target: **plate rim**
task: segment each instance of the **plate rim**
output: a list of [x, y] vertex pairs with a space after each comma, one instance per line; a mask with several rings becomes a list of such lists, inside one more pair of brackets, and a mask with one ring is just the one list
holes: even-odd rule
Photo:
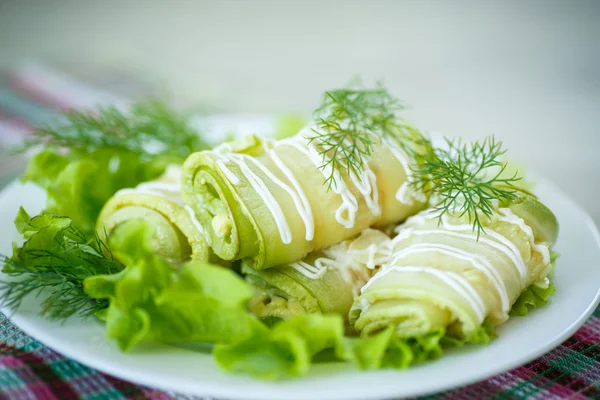
[[[138, 372], [134, 369], [128, 370], [122, 369], [110, 363], [95, 359], [91, 356], [73, 351], [54, 337], [39, 335], [39, 329], [28, 329], [34, 325], [24, 317], [17, 314], [18, 310], [11, 310], [4, 307], [0, 309], [12, 323], [28, 335], [61, 355], [94, 369], [123, 380], [153, 388], [190, 395], [234, 399], [262, 399], [265, 394], [255, 393], [245, 393], [241, 395], [233, 383], [230, 387], [218, 383], [202, 382], [203, 388], [201, 392], [187, 388], [178, 388], [164, 381], [159, 382], [153, 381], [151, 377], [145, 378], [143, 372]], [[586, 308], [568, 328], [563, 329], [561, 333], [544, 346], [533, 352], [521, 357], [515, 357], [510, 362], [500, 363], [482, 373], [474, 373], [454, 384], [440, 384], [436, 386], [435, 381], [429, 383], [428, 388], [417, 391], [399, 394], [388, 392], [384, 394], [375, 394], [365, 397], [364, 392], [349, 396], [347, 392], [342, 395], [324, 396], [323, 399], [360, 399], [371, 398], [375, 399], [402, 398], [416, 396], [424, 396], [464, 387], [500, 374], [527, 363], [548, 353], [572, 336], [588, 320], [600, 303], [600, 287], [598, 287], [593, 299]], [[600, 249], [600, 231], [594, 220], [590, 215], [578, 202], [574, 200], [561, 188], [551, 180], [530, 171], [530, 175], [535, 177], [536, 181], [548, 186], [553, 192], [557, 192], [569, 201], [571, 206], [579, 213], [597, 248]], [[22, 184], [16, 179], [0, 190], [0, 204], [16, 188]], [[306, 395], [295, 397], [293, 393], [288, 393], [285, 398], [292, 399], [307, 399]], [[271, 392], [267, 395], [271, 398], [281, 393]], [[278, 390], [289, 390], [282, 388]]]

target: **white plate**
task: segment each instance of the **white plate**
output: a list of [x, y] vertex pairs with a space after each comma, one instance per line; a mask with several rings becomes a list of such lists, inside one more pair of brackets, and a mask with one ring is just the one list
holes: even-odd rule
[[[72, 320], [63, 325], [38, 318], [39, 303], [30, 298], [10, 319], [30, 335], [59, 352], [84, 364], [120, 378], [147, 385], [188, 394], [205, 395], [227, 399], [377, 399], [421, 395], [453, 388], [487, 378], [527, 362], [549, 351], [573, 334], [586, 320], [598, 304], [600, 297], [600, 236], [591, 219], [579, 207], [554, 185], [542, 180], [538, 186], [537, 193], [556, 214], [561, 224], [560, 236], [556, 248], [561, 253], [555, 278], [558, 289], [550, 304], [523, 318], [514, 318], [499, 329], [499, 338], [484, 347], [470, 346], [451, 352], [439, 360], [402, 371], [391, 370], [362, 372], [343, 364], [324, 364], [316, 366], [307, 377], [272, 383], [258, 381], [245, 376], [230, 375], [219, 370], [210, 355], [165, 345], [147, 346], [129, 354], [120, 353], [116, 346], [105, 339], [103, 326], [95, 320]], [[30, 213], [38, 213], [43, 205], [45, 195], [36, 186], [13, 183], [0, 196], [0, 253], [10, 254], [12, 240], [19, 240], [12, 221], [20, 205], [24, 205]]]

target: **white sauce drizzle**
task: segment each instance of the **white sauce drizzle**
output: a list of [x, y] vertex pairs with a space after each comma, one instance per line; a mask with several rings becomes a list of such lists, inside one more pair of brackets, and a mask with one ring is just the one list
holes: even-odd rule
[[[231, 153], [227, 153], [223, 154], [213, 153], [214, 157], [223, 161], [233, 162], [238, 165], [242, 173], [256, 192], [263, 200], [273, 217], [280, 234], [281, 239], [284, 244], [289, 244], [292, 240], [292, 233], [288, 222], [280, 205], [271, 193], [262, 179], [253, 171], [249, 167], [246, 163], [247, 160], [252, 162], [258, 169], [270, 178], [276, 183], [282, 183], [262, 164], [252, 157], [243, 154]], [[227, 168], [223, 165], [226, 168], [221, 170], [227, 175]]]
[[353, 228], [355, 220], [355, 215], [358, 209], [358, 204], [357, 200], [352, 194], [348, 188], [346, 183], [339, 172], [333, 169], [333, 167], [329, 164], [322, 168], [323, 160], [313, 143], [307, 143], [305, 149], [300, 145], [296, 146], [297, 149], [302, 149], [301, 151], [312, 161], [316, 168], [318, 168], [326, 179], [333, 174], [335, 183], [331, 186], [331, 190], [342, 198], [342, 203], [335, 212], [336, 221], [347, 228]]
[[[508, 256], [516, 267], [523, 283], [527, 278], [527, 268], [521, 254], [511, 241], [509, 241], [500, 235], [497, 235], [511, 244], [501, 243], [483, 237], [479, 237], [479, 242], [484, 243], [495, 248]], [[401, 231], [399, 235], [393, 239], [396, 243], [413, 235], [441, 235], [457, 237], [477, 241], [477, 235], [473, 234], [467, 234], [455, 232], [445, 226], [443, 227], [449, 230], [413, 230], [411, 227]], [[485, 234], [490, 235], [491, 231], [489, 229]], [[469, 224], [469, 230], [472, 228]]]
[[543, 265], [546, 265], [550, 263], [551, 259], [549, 248], [545, 245], [535, 243], [535, 237], [532, 228], [527, 225], [524, 220], [515, 214], [508, 208], [503, 208], [499, 209], [500, 213], [498, 219], [511, 224], [516, 225], [528, 236], [531, 248], [542, 255]]
[[417, 243], [409, 246], [398, 252], [394, 253], [393, 258], [390, 264], [395, 264], [401, 259], [411, 254], [434, 252], [444, 254], [470, 262], [476, 268], [482, 272], [490, 281], [497, 291], [501, 302], [502, 312], [509, 312], [510, 306], [507, 289], [502, 279], [496, 270], [486, 258], [467, 252], [456, 247], [440, 244], [435, 244]]
[[[434, 243], [415, 243], [392, 254], [393, 258], [389, 264], [383, 265], [382, 270], [369, 280], [362, 290], [363, 292], [375, 282], [392, 271], [400, 271], [427, 272], [437, 276], [448, 284], [458, 293], [466, 299], [482, 322], [485, 315], [485, 306], [482, 298], [469, 281], [457, 274], [450, 271], [441, 271], [431, 267], [405, 266], [396, 265], [403, 258], [413, 253], [436, 252], [445, 254], [468, 261], [485, 275], [494, 286], [499, 295], [503, 313], [509, 312], [510, 307], [508, 293], [504, 282], [501, 277], [488, 259], [452, 246]], [[398, 235], [389, 243], [393, 246], [413, 235], [431, 235], [435, 234], [458, 237], [482, 242], [499, 250], [508, 256], [518, 271], [524, 287], [528, 278], [528, 272], [526, 264], [521, 253], [512, 241], [490, 229], [484, 234], [496, 240], [493, 240], [473, 234], [458, 233], [458, 231], [472, 231], [472, 226], [464, 224], [458, 225], [450, 224], [447, 216], [443, 216], [441, 222], [444, 229], [428, 230], [417, 230], [413, 228], [437, 217], [437, 213], [433, 210], [427, 210], [412, 217], [402, 226], [397, 229]], [[550, 263], [550, 255], [548, 247], [543, 244], [536, 244], [533, 230], [526, 224], [524, 220], [513, 213], [510, 209], [502, 208], [499, 211], [498, 220], [516, 225], [528, 236], [532, 249], [542, 254], [544, 266]], [[360, 299], [358, 306], [363, 312], [370, 306], [370, 302], [365, 299]], [[447, 274], [446, 279], [439, 274]]]
[[325, 267], [321, 264], [312, 265], [303, 261], [300, 261], [293, 263], [287, 265], [300, 273], [305, 276], [311, 279], [317, 279], [322, 277], [327, 271], [327, 267]]
[[375, 269], [375, 259], [377, 251], [377, 247], [379, 247], [375, 244], [373, 243], [369, 245], [367, 249], [368, 251], [367, 267], [371, 269]]
[[414, 182], [414, 173], [411, 169], [405, 153], [398, 145], [391, 140], [386, 140], [385, 143], [390, 147], [388, 147], [396, 159], [401, 163], [406, 175], [406, 181], [402, 183], [402, 184], [396, 193], [395, 198], [402, 203], [408, 205], [413, 205], [415, 200], [423, 203], [427, 201], [427, 198], [424, 193], [414, 190], [410, 185], [413, 180]]
[[281, 182], [280, 186], [291, 196], [300, 216], [305, 224], [305, 239], [308, 241], [313, 240], [315, 231], [315, 223], [310, 203], [303, 189], [292, 172], [283, 162], [273, 149], [269, 150], [266, 146], [267, 142], [265, 140], [265, 150], [269, 155], [275, 164], [293, 185], [295, 191]]
[[357, 259], [364, 260], [363, 255], [366, 254], [366, 259], [365, 263], [366, 267], [372, 270], [378, 266], [389, 262], [391, 253], [391, 249], [389, 245], [391, 242], [391, 240], [387, 240], [386, 242], [378, 244], [372, 243], [367, 247], [359, 250], [350, 248], [347, 252], [349, 256], [353, 259]]
[[[253, 157], [243, 154], [222, 152], [223, 148], [211, 152], [215, 158], [217, 166], [233, 185], [240, 185], [240, 179], [227, 167], [226, 163], [231, 162], [238, 165], [242, 173], [256, 192], [263, 200], [273, 217], [278, 228], [282, 242], [287, 244], [291, 243], [292, 235], [288, 222], [280, 206], [268, 189], [264, 181], [247, 166], [246, 162], [251, 162], [270, 180], [290, 195], [300, 217], [303, 221], [305, 226], [305, 239], [309, 241], [314, 239], [315, 229], [314, 217], [310, 203], [307, 196], [294, 174], [275, 152], [275, 148], [287, 144], [308, 157], [324, 176], [334, 175], [336, 184], [332, 185], [332, 190], [341, 197], [342, 203], [335, 212], [336, 221], [348, 228], [354, 227], [359, 202], [349, 189], [341, 174], [329, 165], [322, 169], [323, 160], [315, 146], [302, 136], [302, 131], [296, 137], [274, 143], [274, 148], [269, 149], [270, 142], [265, 141], [263, 145], [266, 153], [291, 183], [291, 187], [279, 179], [261, 163]], [[378, 189], [376, 183], [376, 175], [365, 165], [360, 177], [350, 174], [351, 181], [363, 196], [366, 204], [373, 215], [377, 216], [381, 214]]]
[[233, 185], [238, 185], [240, 182], [236, 175], [230, 170], [227, 168], [223, 161], [217, 159], [216, 163], [219, 168]]
[[192, 224], [202, 233], [204, 233], [204, 230], [202, 226], [198, 220], [194, 211], [190, 206], [186, 204], [184, 207], [185, 210], [190, 217]]
[[[425, 234], [417, 232], [428, 232], [434, 234], [444, 234], [452, 236], [470, 239], [484, 243], [496, 248], [508, 256], [518, 270], [521, 278], [524, 283], [528, 276], [528, 269], [521, 253], [514, 243], [491, 229], [486, 230], [485, 234], [497, 240], [498, 242], [482, 237], [478, 238], [476, 234], [460, 234], [455, 232], [464, 231], [473, 232], [473, 227], [469, 224], [454, 225], [448, 222], [448, 218], [445, 214], [441, 220], [443, 228], [450, 232], [442, 230], [428, 231], [415, 231], [411, 228], [405, 228], [401, 226], [397, 232], [400, 234], [394, 238], [395, 242], [409, 237], [411, 233], [419, 235]], [[426, 212], [411, 218], [407, 223], [410, 226], [438, 217], [432, 212]]]
[[329, 269], [337, 270], [341, 278], [352, 287], [353, 296], [356, 297], [360, 294], [360, 288], [369, 280], [370, 275], [364, 264], [355, 261], [349, 257], [345, 257], [342, 259], [334, 259], [325, 257], [321, 257], [316, 259], [312, 265], [304, 261], [288, 264], [288, 266], [294, 269], [303, 275], [310, 279], [320, 279], [326, 272]]
[[375, 282], [392, 272], [408, 272], [427, 273], [435, 276], [452, 288], [467, 301], [477, 316], [480, 323], [485, 319], [485, 306], [480, 296], [465, 278], [453, 272], [447, 271], [441, 271], [431, 267], [419, 266], [397, 266], [388, 264], [379, 272], [362, 288], [362, 292], [366, 291]]

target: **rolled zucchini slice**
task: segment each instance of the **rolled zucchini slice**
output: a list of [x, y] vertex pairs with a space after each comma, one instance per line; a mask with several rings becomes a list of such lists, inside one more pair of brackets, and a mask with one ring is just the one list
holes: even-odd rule
[[533, 196], [523, 192], [515, 202], [497, 208], [491, 218], [482, 216], [484, 230], [478, 238], [467, 218], [456, 215], [445, 215], [439, 222], [436, 210], [427, 210], [408, 219], [405, 224], [397, 227], [397, 235], [383, 246], [390, 248], [390, 258], [362, 289], [351, 309], [349, 318], [355, 329], [363, 335], [372, 335], [390, 326], [394, 327], [398, 335], [404, 338], [419, 337], [442, 329], [457, 338], [467, 340], [478, 332], [484, 323], [495, 326], [507, 320], [511, 309], [521, 294], [533, 287], [548, 288], [553, 259], [550, 252], [558, 234], [558, 224], [553, 213]]
[[156, 234], [154, 238], [154, 245], [158, 254], [171, 262], [178, 264], [191, 259], [205, 262], [210, 260], [210, 252], [202, 228], [191, 209], [183, 203], [180, 188], [180, 167], [170, 166], [165, 174], [155, 181], [143, 183], [132, 189], [124, 189], [116, 193], [103, 207], [96, 224], [96, 230], [101, 240], [106, 241], [117, 227], [128, 220], [137, 219], [144, 219], [149, 221], [156, 227]]
[[367, 229], [357, 237], [311, 254], [301, 261], [258, 271], [247, 265], [242, 265], [242, 272], [247, 280], [257, 289], [256, 294], [250, 303], [250, 310], [262, 319], [285, 319], [301, 313], [336, 313], [346, 316], [361, 288], [369, 279], [376, 264], [389, 256], [380, 244], [389, 241], [389, 237], [377, 230]]
[[[323, 157], [304, 131], [293, 137], [278, 141], [269, 141], [253, 135], [210, 151], [195, 152], [186, 161], [183, 168], [182, 191], [184, 201], [192, 207], [204, 229], [214, 252], [225, 260], [243, 260], [244, 264], [256, 270], [261, 270], [303, 259], [309, 254], [355, 236], [368, 227], [400, 222], [422, 209], [427, 199], [424, 194], [412, 190], [409, 183], [412, 171], [408, 165], [414, 161], [393, 141], [376, 143], [371, 156], [360, 175], [344, 175], [323, 167]], [[330, 172], [336, 174], [335, 184], [330, 187], [323, 183]]]

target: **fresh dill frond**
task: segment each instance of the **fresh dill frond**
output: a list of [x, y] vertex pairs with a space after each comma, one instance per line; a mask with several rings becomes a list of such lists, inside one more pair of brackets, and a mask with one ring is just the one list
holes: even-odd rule
[[0, 281], [0, 306], [14, 309], [18, 308], [26, 297], [32, 294], [42, 299], [41, 315], [56, 320], [64, 320], [75, 315], [86, 317], [92, 315], [108, 306], [108, 302], [93, 299], [84, 291], [83, 284], [85, 279], [92, 276], [119, 272], [123, 267], [112, 255], [106, 244], [97, 237], [89, 241], [84, 234], [70, 225], [64, 226], [65, 217], [58, 217], [45, 215], [31, 218], [28, 222], [21, 225], [20, 229], [27, 239], [22, 247], [15, 247], [12, 257], [3, 257], [0, 261], [4, 263], [2, 272], [9, 277]]
[[320, 168], [329, 172], [325, 182], [329, 189], [336, 187], [338, 173], [349, 175], [353, 174], [360, 180], [365, 164], [370, 158], [375, 144], [385, 140], [392, 140], [412, 157], [418, 142], [427, 142], [424, 136], [404, 124], [397, 114], [404, 106], [398, 99], [393, 96], [379, 83], [375, 89], [351, 88], [337, 89], [325, 92], [322, 104], [313, 112], [314, 124], [311, 135], [306, 137], [317, 149], [324, 161]]
[[186, 116], [178, 114], [159, 101], [149, 101], [133, 104], [128, 110], [122, 110], [115, 107], [106, 107], [91, 111], [67, 111], [64, 115], [64, 121], [60, 124], [38, 128], [19, 150], [24, 150], [41, 145], [86, 152], [91, 152], [108, 149], [129, 151], [136, 154], [149, 157], [168, 156], [183, 159], [193, 152], [207, 147], [197, 132], [190, 125]]
[[323, 102], [314, 112], [314, 125], [311, 135], [306, 137], [324, 159], [320, 168], [327, 172], [325, 182], [329, 189], [336, 187], [338, 179], [344, 179], [344, 175], [353, 174], [360, 180], [366, 164], [370, 159], [376, 144], [384, 142], [398, 147], [411, 159], [409, 181], [412, 188], [428, 196], [441, 217], [448, 213], [457, 213], [461, 216], [467, 215], [479, 237], [484, 230], [481, 217], [492, 215], [496, 204], [515, 199], [516, 195], [512, 187], [519, 177], [505, 173], [506, 165], [500, 159], [506, 152], [493, 137], [487, 138], [482, 142], [464, 143], [460, 140], [447, 140], [447, 148], [436, 148], [427, 137], [398, 117], [398, 112], [404, 109], [403, 103], [393, 96], [379, 83], [375, 89], [351, 88], [338, 89], [325, 92]]
[[0, 282], [2, 306], [12, 309], [17, 309], [25, 298], [32, 293], [37, 297], [43, 297], [41, 315], [53, 320], [64, 320], [76, 314], [83, 317], [91, 316], [108, 306], [108, 302], [91, 299], [83, 290], [83, 279], [92, 274], [85, 274], [85, 269], [79, 269], [78, 273], [74, 274], [70, 267], [60, 266], [49, 266], [43, 270], [13, 263], [9, 258], [2, 260], [10, 267], [19, 271], [9, 274], [13, 279]]
[[501, 143], [492, 136], [485, 138], [482, 142], [464, 143], [460, 140], [445, 139], [448, 148], [436, 148], [412, 167], [416, 179], [410, 183], [416, 189], [429, 195], [434, 204], [434, 208], [439, 212], [439, 218], [448, 213], [457, 213], [461, 216], [467, 215], [478, 236], [484, 231], [481, 217], [491, 217], [497, 204], [515, 199], [517, 195], [512, 188], [516, 182], [521, 179], [517, 174], [505, 176], [506, 163], [500, 159], [506, 152]]

